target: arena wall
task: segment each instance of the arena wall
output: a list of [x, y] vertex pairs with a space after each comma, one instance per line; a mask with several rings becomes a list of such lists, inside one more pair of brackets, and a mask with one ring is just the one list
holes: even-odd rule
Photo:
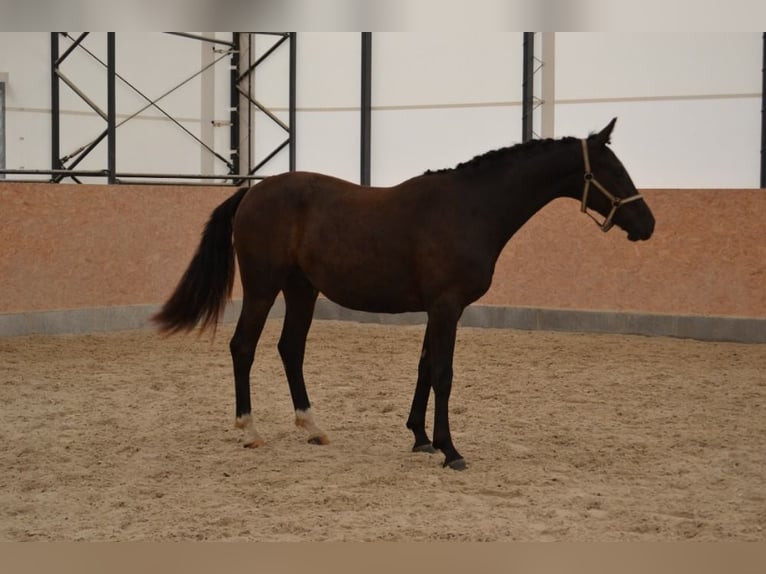
[[[722, 190], [654, 189], [643, 192], [657, 219], [656, 235], [648, 242], [630, 243], [618, 228], [603, 235], [572, 200], [557, 200], [545, 208], [512, 239], [499, 259], [492, 289], [464, 317], [467, 324], [576, 330], [634, 332], [751, 341], [766, 340], [766, 244], [762, 241], [766, 194], [761, 190]], [[6, 183], [0, 187], [0, 334], [115, 329], [146, 326], [147, 318], [170, 293], [194, 253], [203, 226], [213, 208], [233, 191], [228, 187], [120, 186], [19, 183]], [[350, 313], [321, 301], [316, 316], [383, 321], [397, 319]], [[420, 321], [424, 318], [416, 315], [399, 320]], [[242, 296], [238, 287], [234, 294], [235, 301]]]

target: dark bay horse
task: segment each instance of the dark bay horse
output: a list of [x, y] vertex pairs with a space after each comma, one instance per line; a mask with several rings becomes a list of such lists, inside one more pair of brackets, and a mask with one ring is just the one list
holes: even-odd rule
[[[200, 245], [177, 288], [154, 319], [162, 331], [171, 332], [215, 326], [233, 287], [236, 252], [244, 294], [241, 314], [230, 344], [235, 383], [237, 426], [245, 430], [245, 446], [254, 447], [264, 444], [252, 422], [249, 377], [255, 349], [271, 306], [281, 291], [287, 308], [278, 347], [283, 362], [296, 415], [296, 424], [306, 429], [311, 443], [327, 444], [327, 435], [314, 423], [303, 374], [305, 344], [319, 292], [340, 305], [357, 310], [381, 313], [425, 311], [428, 317], [413, 400], [407, 423], [415, 438], [413, 450], [426, 452], [443, 451], [446, 466], [462, 470], [466, 463], [453, 444], [448, 417], [448, 405], [453, 376], [452, 362], [458, 321], [465, 307], [489, 290], [497, 258], [512, 235], [541, 208], [557, 197], [570, 197], [580, 201], [582, 211], [595, 218], [605, 232], [614, 224], [626, 231], [629, 241], [648, 240], [654, 230], [654, 217], [619, 160], [608, 146], [614, 119], [604, 130], [585, 139], [538, 140], [486, 153], [451, 169], [429, 172], [389, 188], [365, 188], [346, 181], [314, 173], [294, 172], [273, 176], [252, 187], [241, 189], [214, 210], [205, 228]], [[431, 388], [435, 397], [433, 443], [429, 440], [424, 423]]]

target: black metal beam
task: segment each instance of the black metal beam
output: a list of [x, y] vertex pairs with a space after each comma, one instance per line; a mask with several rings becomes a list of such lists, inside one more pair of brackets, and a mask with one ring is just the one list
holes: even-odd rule
[[[117, 174], [117, 178], [142, 178], [147, 179], [151, 178], [160, 179], [190, 179], [213, 180], [239, 180], [262, 179], [267, 176], [248, 174], [220, 174], [216, 175], [202, 174], [190, 174], [154, 173], [140, 173], [126, 172]], [[286, 145], [286, 141], [282, 146]]]
[[[98, 144], [110, 133], [108, 127], [89, 144], [80, 149], [76, 153], [64, 158], [60, 158], [60, 170], [72, 170], [93, 151]], [[52, 181], [54, 183], [59, 183], [66, 177], [66, 173], [62, 174], [54, 174]], [[72, 158], [76, 158], [68, 165], [64, 164], [67, 160]]]
[[362, 32], [361, 80], [361, 150], [360, 183], [363, 185], [370, 185], [371, 179], [371, 100], [372, 32]]
[[251, 104], [263, 113], [271, 120], [285, 131], [289, 133], [290, 131], [290, 126], [285, 123], [265, 106], [256, 100], [245, 90], [238, 84], [236, 88], [240, 95], [244, 97]]
[[99, 177], [104, 177], [108, 175], [105, 170], [84, 170], [74, 171], [76, 170], [66, 169], [38, 170], [32, 169], [10, 169], [0, 171], [4, 174], [21, 175], [58, 175], [64, 177], [73, 175]]
[[523, 35], [523, 68], [522, 91], [522, 141], [525, 142], [533, 139], [534, 81], [534, 33], [526, 32]]
[[90, 33], [86, 32], [81, 34], [77, 39], [73, 39], [72, 43], [66, 51], [62, 54], [60, 56], [55, 62], [56, 66], [60, 65], [70, 54], [73, 51], [78, 47], [89, 34]]
[[760, 187], [766, 190], [766, 33], [763, 33], [763, 50], [762, 73], [762, 113], [761, 136], [761, 154], [760, 177]]
[[285, 34], [282, 38], [275, 43], [272, 47], [251, 64], [249, 66], [245, 71], [240, 74], [237, 80], [238, 83], [253, 73], [254, 70], [273, 53], [286, 41], [291, 38], [289, 34]]
[[107, 169], [109, 174], [108, 183], [112, 184], [116, 183], [116, 72], [116, 44], [114, 31], [107, 33], [107, 102], [107, 128], [108, 132], [107, 139]]
[[296, 138], [297, 94], [297, 33], [293, 32], [290, 35], [289, 74], [289, 138], [290, 142], [289, 149], [289, 171], [296, 171]]
[[54, 31], [51, 35], [51, 169], [56, 170], [61, 168], [60, 153], [60, 92], [58, 71], [59, 53], [59, 33]]
[[[117, 172], [115, 176], [118, 184], [122, 178], [166, 179], [223, 180], [252, 180], [263, 179], [267, 176], [249, 174], [220, 174], [216, 175], [204, 174], [197, 174], [149, 173]], [[66, 177], [89, 177], [108, 178], [110, 174], [107, 170], [76, 170], [68, 168], [52, 170], [20, 169], [6, 169], [0, 170], [0, 174], [19, 175], [45, 175], [58, 176], [60, 180]], [[285, 141], [273, 152], [274, 155], [283, 149], [289, 142]], [[40, 180], [12, 180], [15, 181], [28, 181], [40, 183]]]
[[90, 98], [77, 86], [75, 82], [70, 79], [57, 68], [56, 74], [61, 81], [62, 81], [77, 95], [98, 115], [105, 121], [108, 121], [108, 112], [105, 112]]
[[263, 159], [254, 167], [252, 169], [251, 174], [253, 174], [267, 164], [272, 159], [277, 155], [287, 146], [291, 143], [289, 138], [288, 138], [275, 148]]

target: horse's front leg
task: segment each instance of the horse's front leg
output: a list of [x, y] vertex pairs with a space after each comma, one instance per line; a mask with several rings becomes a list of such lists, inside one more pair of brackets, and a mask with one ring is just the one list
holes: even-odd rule
[[425, 430], [425, 422], [427, 406], [431, 388], [431, 379], [430, 356], [428, 350], [428, 329], [426, 329], [418, 369], [418, 376], [415, 391], [409, 416], [406, 425], [414, 434], [415, 440], [413, 448], [413, 452], [419, 452], [434, 453], [436, 452]]
[[453, 444], [450, 431], [449, 418], [449, 404], [453, 375], [453, 359], [457, 327], [457, 323], [462, 312], [462, 308], [447, 304], [436, 306], [430, 311], [428, 322], [429, 342], [428, 347], [430, 359], [431, 381], [434, 390], [435, 400], [433, 446], [445, 453], [445, 460], [444, 465], [456, 470], [462, 470], [466, 467], [466, 463]]

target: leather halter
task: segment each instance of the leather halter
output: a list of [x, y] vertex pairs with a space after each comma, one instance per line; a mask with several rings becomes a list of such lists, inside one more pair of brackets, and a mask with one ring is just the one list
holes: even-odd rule
[[[642, 199], [642, 195], [637, 193], [628, 197], [622, 198], [617, 197], [612, 194], [599, 182], [595, 178], [591, 170], [586, 138], [581, 140], [583, 153], [585, 170], [584, 179], [584, 187], [581, 205], [581, 211], [593, 219], [603, 232], [607, 232], [614, 224], [613, 219], [617, 211], [621, 206], [636, 200]], [[587, 210], [587, 200], [589, 191], [591, 184], [608, 198], [612, 206], [610, 211], [602, 223]]]

